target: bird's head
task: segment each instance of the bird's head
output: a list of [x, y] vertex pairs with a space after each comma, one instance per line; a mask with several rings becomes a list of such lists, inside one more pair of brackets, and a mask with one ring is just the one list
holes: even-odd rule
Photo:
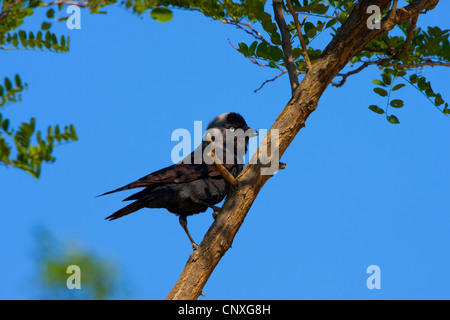
[[[216, 145], [216, 148], [227, 152], [226, 157], [230, 160], [228, 152], [232, 154], [234, 159], [243, 157], [247, 150], [248, 143], [250, 137], [258, 136], [258, 131], [249, 127], [243, 117], [240, 114], [233, 112], [222, 114], [213, 119], [209, 124], [206, 131], [205, 136], [209, 134]], [[224, 154], [224, 163], [230, 162], [225, 160], [225, 153]], [[217, 140], [221, 138], [222, 144]]]
[[225, 113], [218, 116], [211, 121], [206, 129], [214, 129], [212, 128], [230, 130], [232, 132], [237, 129], [242, 129], [247, 135], [251, 136], [255, 136], [258, 134], [256, 130], [253, 129], [248, 126], [245, 120], [240, 114], [233, 112], [228, 112], [230, 113]]

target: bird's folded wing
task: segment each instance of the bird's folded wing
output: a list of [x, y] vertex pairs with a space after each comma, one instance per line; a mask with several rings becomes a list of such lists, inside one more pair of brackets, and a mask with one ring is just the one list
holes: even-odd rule
[[[189, 164], [179, 163], [162, 169], [145, 176], [129, 184], [117, 189], [98, 195], [101, 196], [116, 192], [137, 188], [149, 187], [154, 188], [164, 184], [177, 183], [184, 183], [199, 179], [210, 177], [211, 178], [221, 178], [221, 173], [216, 168], [214, 164], [209, 165], [205, 164]], [[223, 165], [230, 171], [236, 165], [234, 164]]]

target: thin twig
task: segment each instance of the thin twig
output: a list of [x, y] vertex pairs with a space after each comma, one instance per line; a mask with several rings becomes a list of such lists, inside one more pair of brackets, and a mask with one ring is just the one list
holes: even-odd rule
[[300, 23], [298, 19], [298, 16], [293, 7], [290, 1], [291, 0], [286, 0], [287, 5], [290, 12], [293, 17], [295, 24], [298, 36], [301, 46], [302, 50], [302, 54], [305, 60], [306, 64], [307, 70], [310, 70], [312, 66], [308, 54], [307, 50], [306, 43], [303, 36]]
[[52, 2], [46, 3], [42, 3], [42, 4], [43, 7], [47, 7], [60, 4], [69, 5], [74, 5], [83, 8], [93, 5], [87, 1], [71, 1], [61, 0], [57, 0]]
[[415, 64], [402, 64], [398, 66], [402, 68], [407, 68], [409, 69], [422, 67], [426, 66], [430, 66], [432, 67], [437, 66], [441, 66], [450, 67], [450, 63], [446, 62], [436, 61], [427, 61], [423, 62]]
[[233, 24], [238, 28], [253, 36], [255, 38], [259, 40], [264, 42], [269, 43], [262, 35], [261, 33], [252, 27], [250, 23], [245, 23], [241, 21], [238, 21], [229, 19], [220, 20], [220, 21], [227, 24]]
[[419, 15], [416, 15], [411, 21], [411, 23], [407, 31], [407, 37], [400, 51], [395, 54], [394, 58], [397, 59], [402, 55], [407, 52], [407, 50], [413, 38], [414, 29], [417, 27], [417, 23]]
[[450, 67], [450, 63], [446, 62], [436, 61], [429, 60], [414, 64], [400, 64], [393, 62], [394, 63], [384, 64], [388, 61], [392, 59], [390, 58], [385, 58], [377, 60], [367, 61], [357, 68], [353, 70], [346, 73], [339, 73], [336, 75], [342, 77], [342, 80], [339, 82], [332, 82], [332, 85], [336, 87], [342, 87], [346, 81], [349, 76], [356, 74], [360, 72], [366, 68], [371, 65], [385, 65], [386, 67], [393, 66], [400, 68], [408, 69], [412, 69], [426, 66], [430, 66], [432, 67], [437, 66], [441, 66]]
[[[264, 67], [270, 67], [269, 64], [265, 64], [258, 62], [255, 58], [250, 56], [246, 56], [251, 62], [259, 66]], [[239, 50], [238, 46], [237, 48], [228, 38], [228, 42], [235, 50]], [[282, 70], [279, 66], [278, 69]]]
[[[282, 68], [281, 67], [277, 65], [276, 68], [277, 69], [281, 71], [281, 73], [274, 77], [274, 78], [266, 80], [256, 89], [254, 90], [254, 94], [255, 93], [262, 89], [267, 83], [275, 81], [277, 79], [286, 73], [287, 73], [287, 70]], [[245, 57], [247, 58], [253, 63], [258, 66], [265, 67], [272, 67], [268, 64], [265, 64], [261, 63], [254, 58], [254, 57], [249, 56]], [[228, 39], [229, 44], [236, 50], [238, 50], [238, 48], [229, 40]], [[300, 74], [305, 73], [304, 71], [297, 70], [297, 73]]]
[[341, 76], [342, 78], [342, 80], [338, 83], [333, 82], [332, 84], [336, 87], [342, 87], [346, 81], [349, 76], [359, 73], [361, 71], [371, 65], [379, 64], [380, 62], [380, 60], [376, 60], [378, 61], [369, 61], [365, 62], [360, 66], [356, 69], [353, 70], [346, 73], [338, 73], [337, 76]]
[[396, 17], [396, 13], [398, 0], [393, 0], [393, 2], [391, 10], [389, 17], [389, 20], [395, 21]]
[[[213, 160], [216, 167], [216, 168], [224, 178], [227, 181], [234, 186], [238, 186], [238, 183], [234, 176], [226, 169], [218, 158], [215, 153], [215, 146], [208, 156], [210, 156]], [[208, 142], [212, 143], [214, 147], [214, 142], [212, 139], [211, 135], [208, 133], [206, 137]]]
[[258, 88], [254, 90], [254, 94], [255, 93], [262, 89], [267, 83], [275, 81], [277, 79], [286, 73], [287, 73], [287, 70], [283, 70], [282, 72], [273, 78], [271, 79], [265, 80]]
[[6, 5], [4, 9], [0, 12], [0, 22], [6, 17], [9, 15], [3, 16], [9, 9], [14, 7], [20, 4], [20, 3], [26, 1], [24, 0], [18, 0], [13, 3]]

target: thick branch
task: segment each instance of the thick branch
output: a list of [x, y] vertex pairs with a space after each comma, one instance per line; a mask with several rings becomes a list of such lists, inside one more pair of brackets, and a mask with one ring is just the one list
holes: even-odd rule
[[[314, 111], [321, 96], [332, 80], [338, 73], [351, 59], [355, 54], [357, 47], [360, 51], [372, 40], [390, 29], [378, 30], [367, 30], [366, 23], [367, 16], [366, 11], [368, 6], [374, 4], [379, 6], [383, 11], [391, 1], [385, 0], [360, 0], [349, 17], [339, 30], [324, 52], [315, 62], [311, 69], [305, 76], [288, 103], [276, 120], [271, 129], [262, 142], [256, 154], [260, 154], [259, 149], [270, 146], [271, 142], [272, 130], [278, 130], [279, 135], [278, 144], [280, 157], [282, 156], [299, 131], [304, 125], [310, 114]], [[167, 299], [197, 299], [213, 270], [225, 253], [230, 247], [252, 204], [263, 186], [271, 176], [261, 175], [262, 164], [258, 162], [254, 164], [248, 164], [238, 177], [239, 187], [232, 190], [228, 196], [217, 219], [210, 228], [196, 251], [191, 254], [185, 267], [179, 279], [167, 297]], [[420, 13], [425, 9], [431, 9], [437, 4], [439, 0], [418, 0], [407, 6], [405, 11], [397, 10], [396, 15], [396, 21], [405, 21]]]
[[298, 76], [296, 71], [297, 69], [292, 53], [291, 43], [290, 38], [290, 33], [285, 21], [282, 8], [281, 0], [273, 0], [273, 4], [275, 19], [280, 30], [282, 43], [282, 47], [284, 55], [284, 59], [287, 71], [289, 76], [292, 92], [294, 93], [299, 84]]

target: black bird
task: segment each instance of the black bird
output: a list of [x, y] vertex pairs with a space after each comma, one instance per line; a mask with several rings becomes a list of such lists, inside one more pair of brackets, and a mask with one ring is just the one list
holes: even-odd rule
[[[206, 148], [213, 149], [210, 144], [213, 139], [217, 157], [222, 151], [222, 157], [221, 161], [227, 170], [235, 177], [243, 170], [243, 157], [247, 150], [249, 138], [258, 134], [256, 130], [249, 128], [243, 117], [239, 113], [230, 112], [218, 116], [209, 123], [206, 131], [212, 133], [210, 141], [203, 141], [200, 146], [180, 162], [152, 173], [120, 188], [105, 193], [100, 196], [120, 191], [136, 188], [145, 188], [122, 201], [136, 200], [106, 218], [111, 221], [134, 212], [143, 208], [166, 208], [169, 212], [179, 215], [179, 222], [189, 238], [194, 250], [198, 248], [187, 228], [187, 216], [204, 212], [210, 207], [214, 210], [213, 218], [215, 218], [219, 209], [215, 204], [220, 203], [230, 191], [231, 184], [225, 180], [210, 158], [206, 161], [207, 155], [203, 154]], [[227, 151], [231, 156], [227, 157]]]

